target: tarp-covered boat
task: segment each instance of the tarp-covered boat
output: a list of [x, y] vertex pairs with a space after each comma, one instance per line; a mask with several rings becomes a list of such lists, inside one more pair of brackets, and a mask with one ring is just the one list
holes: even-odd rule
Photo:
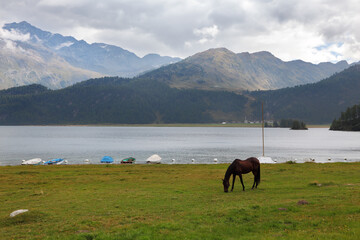
[[108, 156], [104, 156], [101, 160], [100, 162], [103, 163], [113, 163], [114, 161], [112, 157]]
[[58, 165], [68, 163], [62, 158], [57, 158], [55, 159], [54, 159], [44, 162], [44, 165]]
[[22, 161], [21, 165], [40, 165], [42, 162], [41, 158], [33, 158], [35, 159], [23, 160]]
[[122, 162], [119, 163], [124, 164], [130, 164], [134, 163], [136, 159], [132, 157], [128, 157], [130, 158], [126, 158], [120, 161]]
[[159, 155], [155, 154], [151, 156], [145, 161], [148, 163], [156, 164], [160, 164], [161, 163], [161, 159], [162, 159]]

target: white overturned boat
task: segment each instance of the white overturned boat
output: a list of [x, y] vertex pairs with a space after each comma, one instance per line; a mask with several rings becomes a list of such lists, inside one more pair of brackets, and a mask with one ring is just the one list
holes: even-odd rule
[[277, 163], [273, 160], [272, 159], [271, 157], [260, 156], [262, 157], [258, 157], [258, 161], [259, 160], [261, 164], [272, 164]]
[[147, 163], [152, 164], [159, 164], [161, 163], [161, 159], [162, 159], [159, 155], [155, 154], [151, 156], [146, 160]]
[[61, 164], [67, 165], [68, 163], [68, 161], [66, 160], [58, 162], [57, 161], [56, 165], [63, 165]]
[[42, 162], [41, 158], [33, 158], [35, 159], [23, 160], [22, 161], [21, 165], [40, 165]]

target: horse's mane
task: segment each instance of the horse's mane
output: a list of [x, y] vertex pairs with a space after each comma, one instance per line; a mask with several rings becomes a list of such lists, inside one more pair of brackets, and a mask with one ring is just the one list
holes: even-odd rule
[[225, 174], [224, 180], [225, 179], [226, 180], [228, 180], [233, 172], [234, 164], [235, 161], [233, 161], [228, 168]]

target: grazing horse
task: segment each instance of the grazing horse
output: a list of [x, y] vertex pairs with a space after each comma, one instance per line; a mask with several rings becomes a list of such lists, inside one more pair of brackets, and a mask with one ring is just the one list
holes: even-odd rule
[[260, 182], [260, 163], [258, 159], [254, 157], [251, 157], [245, 160], [236, 159], [231, 163], [226, 172], [223, 180], [224, 192], [228, 192], [228, 189], [230, 185], [229, 180], [232, 174], [233, 176], [233, 181], [231, 191], [233, 191], [235, 180], [236, 175], [240, 176], [241, 183], [243, 187], [243, 191], [245, 191], [245, 188], [243, 183], [242, 174], [246, 174], [250, 172], [252, 172], [254, 176], [254, 182], [252, 188], [258, 188], [257, 187]]

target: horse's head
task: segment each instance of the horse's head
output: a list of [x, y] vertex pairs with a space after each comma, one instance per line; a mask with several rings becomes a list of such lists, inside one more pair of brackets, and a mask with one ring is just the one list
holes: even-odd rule
[[228, 192], [228, 189], [230, 185], [229, 181], [226, 181], [225, 179], [221, 180], [223, 181], [224, 191], [224, 192]]

